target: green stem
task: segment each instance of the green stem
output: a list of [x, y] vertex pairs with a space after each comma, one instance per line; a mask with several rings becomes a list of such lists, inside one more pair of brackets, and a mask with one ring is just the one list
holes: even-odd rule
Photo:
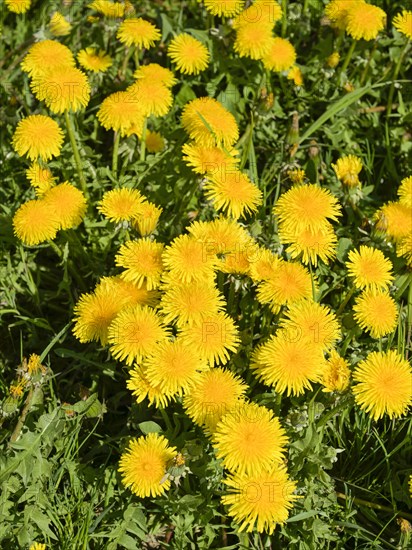
[[79, 179], [82, 190], [86, 197], [88, 197], [88, 193], [86, 181], [83, 172], [82, 163], [79, 151], [76, 142], [73, 125], [68, 111], [64, 111], [66, 126], [70, 141], [77, 169]]
[[282, 37], [285, 37], [287, 29], [287, 19], [288, 1], [286, 0], [282, 0], [282, 13], [283, 11], [282, 26], [281, 33]]
[[145, 161], [146, 147], [146, 143], [147, 123], [147, 118], [145, 118], [143, 126], [143, 128], [141, 140], [140, 157], [140, 161], [143, 162]]
[[246, 533], [238, 533], [237, 535], [239, 539], [239, 544], [240, 544], [239, 548], [241, 549], [250, 548], [250, 544], [249, 535]]
[[343, 311], [350, 300], [354, 294], [356, 290], [355, 286], [352, 286], [352, 287], [346, 295], [343, 301], [340, 305], [336, 313], [336, 316], [339, 316]]
[[113, 153], [112, 160], [112, 170], [113, 176], [116, 180], [117, 177], [118, 163], [118, 154], [120, 139], [120, 132], [116, 131], [115, 130], [114, 137]]
[[351, 45], [347, 53], [346, 57], [342, 66], [340, 70], [339, 75], [342, 75], [346, 70], [350, 62], [357, 44], [357, 40], [353, 40]]
[[369, 69], [373, 56], [376, 50], [378, 44], [376, 40], [372, 49], [371, 49], [367, 63], [361, 77], [360, 82], [360, 84], [362, 87], [366, 79]]
[[166, 426], [166, 430], [171, 433], [173, 433], [173, 428], [171, 423], [167, 412], [164, 408], [160, 407], [159, 407], [158, 411], [159, 410], [163, 420], [164, 421]]
[[372, 502], [362, 499], [355, 497], [351, 497], [339, 492], [336, 492], [337, 497], [344, 500], [349, 500], [357, 504], [365, 506], [372, 509], [380, 510], [384, 511], [412, 520], [412, 514], [404, 512], [396, 511], [389, 507]]
[[408, 48], [410, 41], [410, 39], [408, 39], [398, 59], [397, 65], [396, 65], [393, 77], [393, 80], [390, 88], [387, 106], [387, 116], [391, 116], [390, 115], [392, 111], [393, 103], [393, 99], [395, 86], [395, 82], [398, 76], [402, 62], [404, 56]]

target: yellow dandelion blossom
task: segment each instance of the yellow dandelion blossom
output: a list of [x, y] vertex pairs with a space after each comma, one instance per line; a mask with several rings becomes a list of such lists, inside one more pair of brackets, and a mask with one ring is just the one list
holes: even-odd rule
[[384, 232], [395, 241], [398, 241], [412, 233], [412, 208], [405, 205], [400, 202], [389, 202], [376, 212], [375, 218], [377, 221], [376, 225], [377, 229]]
[[176, 84], [177, 80], [174, 75], [172, 71], [155, 63], [149, 63], [149, 64], [140, 66], [134, 73], [134, 77], [138, 80], [142, 79], [150, 81], [155, 80], [166, 87], [170, 88]]
[[82, 343], [94, 341], [99, 341], [103, 345], [107, 344], [108, 332], [108, 327], [125, 304], [119, 297], [118, 293], [108, 286], [102, 285], [96, 289], [95, 293], [85, 293], [81, 295], [74, 309], [74, 322], [73, 333], [78, 340]]
[[145, 236], [149, 235], [156, 229], [160, 216], [162, 212], [162, 208], [156, 206], [155, 204], [148, 201], [144, 201], [139, 207], [137, 212], [132, 219], [132, 225], [137, 228], [141, 236]]
[[135, 368], [130, 371], [130, 378], [127, 382], [127, 387], [132, 393], [137, 403], [140, 403], [147, 399], [149, 406], [165, 408], [169, 403], [171, 397], [167, 395], [157, 387], [150, 384], [146, 377], [146, 370], [143, 366], [136, 365]]
[[105, 192], [102, 199], [98, 204], [97, 208], [106, 218], [113, 222], [129, 221], [140, 213], [140, 208], [143, 204], [144, 198], [138, 190], [126, 188], [118, 188]]
[[237, 166], [240, 161], [238, 157], [238, 152], [234, 149], [227, 151], [219, 147], [204, 147], [201, 145], [194, 142], [185, 144], [182, 148], [183, 154], [184, 154], [183, 159], [186, 164], [191, 167], [194, 172], [200, 174], [216, 175], [218, 174], [222, 175], [228, 172], [235, 171]]
[[295, 86], [302, 86], [303, 84], [303, 76], [300, 68], [296, 65], [294, 65], [289, 71], [287, 75], [287, 79], [289, 80], [293, 80]]
[[381, 291], [365, 290], [356, 300], [353, 308], [354, 312], [354, 317], [361, 328], [369, 332], [373, 338], [380, 338], [394, 331], [397, 325], [398, 313], [396, 303], [387, 291]]
[[170, 479], [164, 479], [170, 461], [176, 456], [177, 452], [175, 447], [170, 447], [168, 441], [164, 436], [154, 433], [150, 433], [146, 436], [143, 436], [130, 442], [129, 447], [122, 455], [119, 464], [119, 471], [122, 476], [122, 483], [136, 495], [140, 497], [154, 497], [162, 495], [170, 488]]
[[128, 18], [122, 22], [116, 35], [120, 42], [124, 43], [127, 47], [134, 46], [140, 49], [148, 49], [154, 46], [155, 42], [161, 39], [161, 34], [158, 28], [151, 23], [141, 18]]
[[54, 156], [59, 156], [63, 140], [63, 133], [58, 124], [54, 120], [47, 116], [41, 115], [32, 115], [21, 120], [18, 124], [12, 139], [12, 145], [15, 151], [21, 156], [27, 155], [30, 160], [36, 160], [40, 157], [43, 161], [47, 161]]
[[131, 124], [125, 131], [125, 135], [128, 137], [135, 135], [140, 139], [142, 138], [145, 119], [146, 118], [143, 113], [143, 110], [141, 113], [141, 119], [137, 122]]
[[336, 164], [332, 164], [332, 168], [333, 168], [339, 180], [344, 184], [350, 187], [355, 187], [361, 184], [358, 176], [362, 169], [362, 162], [360, 158], [353, 155], [349, 155], [338, 159]]
[[183, 328], [187, 325], [191, 325], [200, 323], [209, 316], [223, 310], [226, 302], [217, 289], [213, 284], [202, 281], [192, 281], [189, 283], [181, 283], [172, 279], [168, 284], [164, 286], [164, 290], [160, 304], [160, 310], [164, 316], [166, 324], [175, 322], [178, 327]]
[[385, 258], [384, 254], [379, 250], [374, 248], [362, 245], [359, 249], [350, 251], [348, 255], [348, 261], [346, 264], [349, 274], [354, 280], [354, 285], [359, 289], [370, 289], [375, 290], [384, 289], [390, 284], [393, 279], [392, 270], [392, 264], [389, 259]]
[[281, 226], [279, 229], [279, 235], [281, 242], [290, 243], [286, 250], [293, 260], [300, 257], [305, 265], [311, 264], [317, 266], [319, 259], [325, 263], [336, 257], [337, 238], [333, 230], [333, 226], [326, 221], [323, 228], [315, 230], [305, 229], [301, 229], [294, 232], [290, 231], [284, 231]]
[[218, 269], [224, 273], [250, 275], [250, 270], [251, 266], [257, 259], [259, 252], [259, 247], [252, 237], [247, 238], [243, 237], [236, 245], [235, 249], [224, 255], [219, 261]]
[[210, 175], [207, 179], [204, 186], [206, 197], [214, 203], [214, 207], [218, 210], [222, 210], [230, 216], [236, 218], [245, 217], [249, 214], [256, 212], [262, 201], [262, 193], [259, 189], [249, 178], [245, 173], [237, 170]]
[[281, 323], [282, 328], [288, 333], [290, 340], [302, 339], [311, 344], [318, 345], [325, 350], [329, 349], [340, 338], [341, 334], [340, 327], [335, 315], [328, 306], [322, 305], [311, 300], [302, 300], [300, 302], [290, 305], [285, 313], [285, 317]]
[[234, 44], [234, 50], [238, 53], [240, 57], [248, 57], [257, 60], [262, 58], [269, 53], [272, 45], [272, 29], [270, 24], [268, 24], [264, 21], [260, 21], [255, 23], [242, 24], [237, 27], [236, 32], [236, 38]]
[[289, 40], [275, 36], [271, 41], [268, 52], [263, 55], [262, 60], [265, 68], [276, 72], [285, 71], [291, 68], [296, 63], [296, 53], [295, 49]]
[[399, 188], [398, 189], [399, 202], [403, 205], [409, 208], [412, 208], [412, 175], [403, 179]]
[[404, 10], [395, 16], [393, 20], [393, 25], [397, 31], [403, 34], [410, 39], [412, 39], [412, 11]]
[[16, 399], [21, 398], [26, 390], [27, 382], [28, 381], [24, 378], [19, 380], [16, 384], [11, 384], [9, 388], [9, 393], [12, 398]]
[[141, 79], [136, 82], [127, 88], [126, 92], [130, 94], [135, 102], [138, 104], [141, 110], [146, 117], [151, 115], [160, 116], [166, 115], [169, 111], [173, 102], [173, 97], [170, 89], [156, 80]]
[[118, 253], [115, 258], [116, 265], [124, 268], [124, 271], [120, 275], [124, 280], [133, 282], [140, 288], [145, 284], [149, 291], [158, 287], [163, 269], [162, 255], [163, 251], [163, 244], [152, 241], [148, 238], [143, 238], [135, 241], [128, 241], [121, 246]]
[[289, 515], [289, 511], [298, 497], [293, 494], [298, 484], [289, 480], [285, 466], [274, 463], [267, 469], [257, 473], [246, 474], [237, 472], [222, 481], [228, 486], [228, 494], [222, 496], [222, 503], [228, 507], [228, 514], [240, 525], [239, 532], [245, 531], [250, 532], [255, 530], [260, 533], [264, 532], [272, 534], [278, 524], [285, 523]]
[[285, 230], [294, 231], [304, 229], [308, 229], [313, 231], [320, 230], [324, 227], [326, 218], [336, 221], [341, 214], [341, 209], [336, 198], [329, 191], [314, 184], [306, 184], [304, 185], [296, 186], [281, 195], [274, 207], [274, 212], [282, 226]]
[[103, 51], [90, 47], [84, 49], [79, 51], [77, 55], [77, 59], [80, 65], [85, 69], [89, 71], [96, 72], [105, 72], [112, 66], [113, 62], [112, 58]]
[[290, 304], [306, 298], [312, 298], [312, 280], [309, 271], [299, 263], [283, 261], [279, 260], [277, 268], [273, 275], [259, 284], [257, 294], [258, 299], [261, 303], [271, 305], [275, 311], [278, 311], [280, 306]]
[[230, 353], [235, 353], [239, 347], [240, 341], [238, 330], [232, 318], [223, 312], [218, 312], [204, 317], [202, 321], [183, 328], [181, 333], [182, 339], [186, 344], [192, 347], [202, 357], [209, 361], [211, 365], [218, 364], [224, 365], [230, 360]]
[[211, 14], [221, 16], [226, 16], [230, 17], [235, 15], [239, 13], [243, 8], [246, 0], [204, 0], [204, 4], [206, 8]]
[[141, 106], [135, 96], [126, 91], [124, 92], [116, 92], [105, 98], [101, 104], [96, 116], [103, 127], [107, 130], [119, 131], [123, 137], [133, 125], [143, 126], [145, 115]]
[[13, 217], [13, 226], [15, 235], [25, 244], [30, 245], [36, 245], [47, 240], [51, 240], [55, 238], [60, 224], [59, 218], [55, 211], [44, 200], [31, 200], [21, 205]]
[[390, 418], [396, 418], [405, 414], [412, 403], [412, 371], [409, 362], [394, 350], [384, 352], [373, 352], [357, 365], [352, 378], [357, 384], [352, 388], [356, 403], [376, 420], [387, 414]]
[[39, 355], [35, 354], [31, 354], [27, 363], [27, 373], [32, 377], [39, 373], [45, 373], [47, 369], [41, 363], [41, 359]]
[[288, 440], [285, 431], [281, 426], [278, 418], [274, 416], [273, 412], [265, 407], [252, 402], [250, 403], [239, 403], [234, 409], [224, 416], [217, 425], [213, 438], [216, 456], [222, 459], [223, 466], [231, 472], [246, 473], [258, 473], [268, 468], [275, 462], [281, 462], [286, 451], [285, 446]]
[[177, 338], [176, 340], [162, 342], [158, 344], [150, 356], [146, 359], [144, 364], [146, 377], [149, 383], [165, 394], [168, 398], [172, 398], [177, 395], [182, 395], [189, 390], [195, 383], [199, 376], [199, 372], [209, 369], [206, 361], [201, 359], [193, 349]]
[[327, 393], [336, 392], [342, 392], [347, 389], [349, 385], [351, 372], [350, 371], [348, 362], [338, 354], [337, 350], [331, 350], [329, 359], [328, 359], [320, 381], [324, 387], [322, 391]]
[[37, 77], [42, 76], [47, 72], [62, 67], [74, 67], [75, 63], [75, 59], [70, 49], [56, 41], [52, 40], [43, 40], [32, 45], [21, 63], [21, 69], [29, 74], [30, 77]]
[[46, 550], [46, 544], [36, 542], [31, 545], [29, 550]]
[[160, 133], [147, 130], [145, 138], [146, 148], [149, 153], [156, 153], [160, 152], [164, 149], [165, 145], [165, 141], [163, 137]]
[[251, 238], [248, 232], [235, 220], [221, 217], [209, 222], [194, 222], [188, 228], [189, 233], [198, 241], [203, 244], [207, 255], [226, 254], [239, 252], [244, 245], [249, 243]]
[[36, 191], [36, 194], [41, 196], [53, 186], [56, 179], [52, 175], [51, 171], [47, 167], [43, 167], [36, 162], [34, 162], [26, 172], [26, 176]]
[[65, 19], [65, 18], [60, 12], [55, 12], [52, 16], [49, 23], [49, 30], [53, 36], [65, 36], [70, 34], [72, 27], [71, 23]]
[[325, 8], [325, 14], [327, 18], [331, 20], [332, 26], [341, 30], [345, 30], [347, 23], [348, 10], [357, 3], [364, 3], [364, 0], [333, 0], [329, 2]]
[[109, 326], [108, 333], [108, 341], [110, 345], [110, 350], [114, 358], [121, 361], [125, 361], [127, 365], [131, 366], [136, 361], [140, 361], [153, 352], [158, 342], [164, 340], [168, 337], [168, 333], [160, 318], [151, 307], [137, 305], [122, 309]]
[[282, 9], [277, 0], [255, 0], [250, 6], [239, 13], [233, 21], [233, 27], [238, 30], [242, 25], [257, 24], [265, 24], [272, 29], [275, 25], [277, 21], [281, 19], [282, 15]]
[[279, 261], [279, 257], [269, 250], [259, 246], [256, 250], [256, 254], [254, 260], [250, 262], [249, 274], [253, 281], [257, 283], [271, 278], [275, 275], [278, 265]]
[[293, 184], [301, 184], [305, 182], [306, 176], [305, 170], [301, 169], [295, 169], [293, 170], [289, 170], [287, 173], [289, 179], [291, 180]]
[[121, 306], [122, 307], [130, 305], [147, 305], [153, 307], [157, 306], [159, 299], [159, 295], [158, 291], [148, 290], [144, 284], [140, 287], [131, 282], [123, 280], [120, 276], [102, 277], [94, 290], [97, 295], [102, 290], [109, 292], [116, 296], [116, 298]]
[[25, 13], [30, 7], [31, 5], [31, 0], [5, 0], [5, 3], [9, 11], [19, 14]]
[[46, 72], [44, 75], [34, 77], [31, 84], [31, 88], [33, 92], [40, 101], [44, 101], [49, 109], [54, 113], [58, 114], [70, 110], [75, 112], [87, 106], [90, 99], [91, 88], [87, 76], [80, 70], [74, 67], [64, 66], [60, 66]]
[[379, 7], [363, 2], [352, 2], [347, 11], [346, 24], [346, 31], [356, 40], [364, 39], [365, 40], [371, 40], [376, 38], [379, 32], [383, 30], [386, 22], [386, 13]]
[[320, 346], [312, 343], [289, 330], [279, 330], [276, 335], [271, 337], [266, 343], [257, 348], [253, 355], [251, 367], [259, 379], [269, 386], [273, 387], [276, 392], [296, 395], [304, 394], [305, 389], [312, 390], [312, 383], [319, 382], [325, 367], [323, 352]]
[[215, 99], [208, 97], [203, 97], [192, 100], [184, 107], [182, 117], [182, 125], [192, 139], [204, 147], [222, 146], [229, 150], [238, 139], [239, 135], [238, 127], [234, 116], [228, 111]]
[[114, 2], [107, 0], [94, 0], [88, 7], [98, 12], [107, 17], [112, 18], [121, 18], [125, 15], [126, 7], [126, 3]]
[[43, 199], [55, 212], [59, 220], [59, 228], [65, 230], [77, 226], [82, 220], [86, 212], [86, 199], [83, 193], [78, 189], [67, 182], [54, 186], [45, 193]]
[[224, 415], [235, 409], [243, 398], [246, 391], [247, 387], [241, 378], [232, 373], [231, 371], [220, 368], [213, 368], [200, 374], [199, 378], [183, 399], [183, 405], [186, 412], [194, 423], [205, 428], [212, 433], [215, 429], [217, 424]]
[[339, 52], [333, 52], [326, 60], [326, 64], [331, 68], [336, 68], [340, 61], [340, 56]]
[[401, 257], [405, 257], [407, 263], [410, 267], [412, 264], [412, 233], [411, 233], [398, 242], [396, 250], [397, 254], [397, 256]]
[[181, 235], [174, 239], [171, 245], [166, 248], [163, 254], [163, 262], [166, 268], [170, 270], [171, 276], [184, 283], [189, 283], [192, 281], [211, 280], [215, 276], [213, 271], [217, 263], [215, 256], [209, 253], [205, 246], [200, 242], [196, 240], [189, 235]]
[[203, 71], [208, 67], [210, 60], [210, 55], [206, 46], [201, 42], [189, 34], [185, 33], [176, 36], [170, 43], [168, 47], [168, 55], [176, 65], [177, 69], [184, 74], [194, 74], [196, 75]]

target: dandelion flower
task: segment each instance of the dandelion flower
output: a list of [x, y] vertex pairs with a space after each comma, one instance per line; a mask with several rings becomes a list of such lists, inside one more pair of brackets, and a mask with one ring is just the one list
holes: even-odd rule
[[396, 303], [386, 291], [381, 291], [365, 290], [356, 300], [353, 309], [355, 313], [354, 317], [361, 328], [369, 332], [373, 338], [380, 338], [394, 331], [397, 324], [398, 313]]
[[29, 180], [31, 184], [36, 190], [36, 194], [41, 196], [53, 186], [56, 178], [53, 177], [51, 171], [47, 168], [40, 165], [35, 161], [26, 172], [26, 176]]
[[230, 112], [225, 109], [221, 103], [214, 99], [209, 97], [202, 97], [193, 100], [184, 107], [182, 117], [182, 124], [184, 128], [192, 138], [202, 146], [207, 147], [223, 146], [229, 150], [238, 139], [239, 135], [238, 127], [234, 117]]
[[113, 222], [117, 223], [121, 221], [129, 221], [140, 213], [140, 207], [142, 206], [144, 199], [140, 192], [136, 189], [122, 188], [118, 188], [105, 192], [102, 199], [98, 204], [97, 208], [106, 218]]
[[410, 233], [410, 234], [402, 239], [397, 245], [397, 256], [401, 257], [405, 257], [406, 259], [407, 264], [411, 266], [412, 264], [412, 233]]
[[155, 80], [159, 83], [169, 88], [175, 85], [177, 81], [172, 71], [155, 63], [151, 63], [146, 65], [141, 66], [135, 71], [134, 76], [137, 80], [144, 80], [151, 81]]
[[360, 158], [353, 155], [349, 155], [338, 159], [336, 164], [332, 164], [332, 168], [333, 168], [339, 180], [345, 185], [349, 187], [355, 187], [361, 184], [358, 176], [362, 169], [362, 162]]
[[240, 57], [248, 57], [256, 60], [261, 59], [266, 55], [268, 55], [272, 45], [272, 29], [270, 23], [269, 25], [262, 21], [239, 25], [236, 30], [236, 38], [234, 44], [234, 50], [238, 53]]
[[395, 16], [393, 20], [393, 25], [397, 31], [403, 34], [410, 39], [412, 39], [412, 11], [404, 10]]
[[354, 371], [353, 378], [356, 383], [352, 390], [355, 396], [356, 403], [376, 420], [380, 419], [385, 414], [392, 418], [396, 418], [406, 413], [412, 401], [412, 371], [409, 362], [394, 350], [384, 352], [371, 352], [367, 358], [359, 363]]
[[304, 393], [305, 389], [312, 390], [312, 382], [319, 382], [325, 367], [325, 362], [322, 350], [319, 345], [311, 343], [288, 330], [279, 330], [276, 335], [271, 337], [266, 343], [258, 347], [252, 357], [251, 367], [259, 379], [263, 381], [266, 385], [271, 386], [279, 393], [285, 393], [289, 395], [299, 395]]
[[216, 259], [213, 254], [209, 254], [202, 243], [197, 241], [189, 235], [181, 235], [175, 238], [170, 246], [166, 247], [163, 256], [163, 262], [166, 268], [170, 270], [172, 276], [184, 283], [189, 283], [193, 281], [210, 280], [214, 275], [213, 269], [216, 267]]
[[409, 208], [412, 208], [412, 175], [403, 179], [399, 188], [398, 189], [399, 202], [403, 205]]
[[272, 29], [277, 21], [281, 19], [282, 15], [282, 9], [279, 3], [275, 0], [255, 0], [250, 6], [239, 13], [233, 21], [233, 27], [237, 29], [244, 25], [253, 24], [265, 24]]
[[188, 228], [189, 233], [193, 236], [195, 240], [199, 241], [204, 245], [206, 254], [211, 255], [236, 253], [240, 251], [240, 246], [250, 243], [250, 235], [236, 220], [221, 217], [209, 222], [194, 222]]
[[270, 467], [275, 462], [281, 462], [284, 457], [286, 444], [288, 439], [284, 430], [281, 426], [278, 418], [274, 416], [273, 412], [265, 407], [252, 403], [240, 403], [231, 411], [227, 413], [217, 425], [213, 437], [216, 456], [223, 459], [223, 467], [232, 472], [255, 474]]
[[346, 265], [350, 276], [354, 278], [354, 285], [359, 289], [370, 289], [375, 290], [384, 289], [390, 284], [393, 279], [392, 270], [392, 263], [384, 255], [380, 250], [370, 247], [361, 245], [359, 249], [350, 251], [348, 255], [348, 261]]
[[36, 542], [31, 545], [29, 550], [46, 550], [46, 544], [38, 543]]
[[141, 110], [146, 117], [152, 115], [159, 116], [163, 116], [167, 114], [172, 106], [173, 100], [172, 94], [169, 88], [155, 80], [141, 79], [136, 82], [127, 88], [126, 92], [130, 94], [135, 102], [139, 105]]
[[306, 175], [305, 170], [301, 169], [295, 169], [293, 170], [289, 170], [287, 173], [288, 177], [294, 185], [295, 184], [303, 184], [306, 178]]
[[123, 307], [130, 305], [147, 305], [152, 307], [157, 306], [159, 299], [159, 295], [158, 291], [148, 290], [144, 284], [140, 287], [131, 282], [123, 280], [120, 276], [114, 276], [110, 277], [105, 277], [101, 278], [95, 289], [95, 293], [98, 294], [102, 291], [110, 292], [114, 295], [119, 304]]
[[202, 174], [214, 175], [218, 174], [222, 175], [235, 170], [240, 160], [237, 156], [238, 152], [235, 150], [231, 150], [227, 152], [223, 149], [219, 147], [205, 147], [195, 142], [185, 144], [182, 149], [184, 155], [183, 160], [195, 173]]
[[161, 134], [157, 132], [153, 132], [148, 130], [145, 138], [146, 148], [149, 153], [156, 153], [160, 152], [164, 149], [165, 145], [165, 141]]
[[9, 11], [19, 14], [25, 13], [30, 7], [31, 3], [31, 0], [5, 0], [5, 3]]
[[240, 12], [243, 8], [246, 0], [204, 0], [205, 8], [213, 15], [224, 16], [229, 17], [233, 16]]
[[327, 190], [313, 184], [306, 184], [293, 187], [279, 198], [274, 208], [274, 212], [282, 226], [285, 230], [294, 231], [305, 229], [315, 231], [323, 229], [327, 218], [336, 221], [340, 213], [341, 209], [336, 198]]
[[256, 256], [253, 261], [250, 262], [250, 268], [249, 270], [250, 276], [255, 283], [260, 282], [271, 278], [275, 276], [279, 261], [279, 257], [269, 250], [259, 246], [256, 250]]
[[377, 229], [386, 233], [391, 238], [397, 242], [408, 235], [412, 232], [412, 208], [405, 205], [400, 202], [390, 202], [381, 207], [381, 209], [376, 213], [375, 217], [377, 221], [376, 225]]
[[223, 312], [218, 312], [204, 317], [202, 321], [186, 327], [182, 329], [181, 335], [184, 342], [190, 346], [202, 357], [209, 361], [211, 365], [218, 364], [224, 365], [230, 360], [230, 352], [235, 353], [239, 347], [240, 341], [239, 334], [232, 318]]
[[116, 265], [124, 268], [124, 271], [120, 275], [124, 280], [134, 282], [139, 288], [145, 284], [148, 290], [156, 289], [159, 284], [161, 275], [163, 270], [162, 256], [163, 250], [163, 244], [155, 242], [147, 238], [137, 240], [128, 241], [121, 246], [118, 253], [115, 258]]
[[236, 246], [235, 249], [224, 255], [219, 261], [218, 270], [224, 273], [250, 275], [250, 267], [255, 262], [259, 252], [259, 247], [252, 237], [243, 236]]
[[54, 156], [59, 156], [63, 140], [63, 132], [55, 121], [48, 116], [40, 115], [32, 115], [21, 120], [18, 124], [13, 137], [12, 144], [15, 151], [21, 156], [27, 155], [30, 160], [37, 160], [39, 156], [43, 161], [47, 161]]
[[224, 172], [220, 174], [208, 176], [204, 186], [205, 193], [208, 199], [213, 201], [214, 207], [218, 210], [222, 210], [229, 215], [235, 218], [244, 217], [249, 214], [256, 212], [262, 201], [262, 193], [258, 188], [248, 177], [245, 173], [235, 170], [236, 171]]
[[340, 327], [335, 315], [328, 306], [322, 305], [311, 300], [303, 300], [289, 306], [282, 323], [282, 328], [287, 331], [291, 339], [297, 338], [305, 340], [312, 344], [318, 345], [323, 349], [329, 349], [340, 337]]
[[21, 205], [13, 217], [13, 226], [15, 235], [24, 243], [28, 245], [36, 245], [44, 241], [54, 239], [59, 228], [59, 218], [52, 208], [44, 200], [31, 200]]
[[326, 64], [327, 62], [328, 67], [332, 68], [336, 68], [340, 61], [340, 56], [339, 52], [334, 51], [326, 60]]
[[265, 68], [277, 72], [288, 70], [296, 63], [296, 53], [295, 49], [288, 39], [277, 37], [271, 39], [268, 51], [264, 54], [262, 58]]
[[92, 47], [88, 47], [78, 52], [77, 59], [80, 65], [85, 69], [96, 73], [99, 72], [105, 72], [112, 66], [113, 62], [112, 58], [103, 51], [99, 51]]
[[77, 68], [68, 66], [60, 66], [48, 71], [43, 75], [34, 77], [31, 86], [32, 91], [40, 101], [44, 101], [49, 109], [54, 113], [59, 114], [69, 110], [76, 112], [87, 105], [90, 99], [91, 88], [87, 76]]
[[145, 115], [140, 104], [134, 96], [125, 90], [124, 92], [115, 92], [103, 100], [97, 113], [97, 117], [99, 121], [106, 130], [110, 130], [119, 131], [121, 136], [125, 135], [127, 130], [129, 130], [133, 124], [143, 125]]
[[63, 15], [59, 12], [55, 12], [51, 17], [49, 25], [49, 29], [53, 36], [65, 36], [70, 34], [72, 27], [71, 23], [65, 19]]
[[208, 67], [210, 59], [210, 55], [206, 46], [201, 42], [186, 32], [175, 37], [170, 43], [168, 49], [168, 55], [176, 65], [179, 71], [185, 74], [194, 74], [196, 75], [203, 71]]
[[210, 432], [214, 431], [217, 424], [224, 415], [235, 409], [243, 398], [246, 391], [247, 387], [241, 378], [233, 374], [231, 371], [220, 368], [215, 368], [201, 373], [193, 388], [184, 396], [183, 405], [186, 412], [195, 424], [204, 427]]
[[169, 404], [170, 396], [167, 395], [157, 387], [150, 384], [146, 377], [146, 370], [143, 366], [136, 365], [135, 368], [130, 371], [130, 378], [127, 382], [127, 387], [131, 392], [137, 403], [140, 403], [147, 399], [150, 406], [165, 408]]
[[336, 256], [337, 238], [330, 223], [325, 222], [323, 228], [315, 230], [305, 229], [296, 230], [295, 232], [289, 231], [284, 231], [281, 226], [279, 229], [279, 235], [281, 242], [290, 243], [286, 250], [292, 259], [301, 257], [301, 261], [306, 265], [310, 264], [317, 266], [319, 259], [327, 263]]
[[222, 503], [228, 507], [228, 513], [240, 525], [239, 531], [251, 532], [256, 529], [260, 533], [265, 532], [272, 534], [278, 524], [283, 524], [287, 519], [294, 502], [298, 497], [293, 494], [296, 489], [296, 483], [289, 480], [285, 467], [274, 463], [270, 468], [259, 473], [246, 474], [237, 472], [222, 481], [229, 487], [229, 494], [222, 496]]
[[379, 7], [362, 2], [353, 2], [348, 9], [346, 21], [346, 31], [356, 40], [364, 39], [365, 40], [371, 40], [376, 38], [379, 32], [384, 29], [386, 18], [386, 13]]
[[189, 283], [180, 283], [172, 281], [165, 286], [160, 305], [160, 309], [165, 318], [165, 323], [170, 323], [175, 322], [178, 327], [182, 328], [188, 325], [199, 324], [207, 317], [223, 310], [225, 303], [224, 299], [213, 284], [207, 283], [203, 281], [192, 281]]
[[109, 326], [108, 335], [108, 341], [110, 345], [110, 350], [114, 358], [121, 361], [125, 361], [127, 365], [131, 366], [134, 361], [140, 361], [154, 351], [157, 343], [167, 338], [168, 333], [159, 317], [151, 307], [138, 305], [122, 309]]
[[162, 212], [162, 208], [156, 206], [155, 204], [148, 201], [144, 201], [139, 207], [137, 212], [134, 216], [132, 220], [132, 225], [137, 228], [141, 236], [146, 236], [151, 234], [155, 230], [160, 216]]
[[289, 80], [293, 80], [295, 86], [302, 86], [303, 84], [303, 76], [300, 68], [296, 65], [294, 65], [289, 71], [287, 75], [287, 79]]
[[160, 40], [161, 36], [159, 29], [151, 23], [141, 18], [130, 18], [123, 21], [120, 26], [116, 35], [118, 39], [128, 47], [135, 46], [139, 49], [148, 49], [155, 45], [156, 41]]
[[207, 362], [201, 359], [192, 348], [183, 343], [178, 337], [176, 340], [162, 342], [158, 344], [152, 353], [145, 361], [145, 374], [148, 382], [166, 395], [171, 398], [176, 395], [182, 395], [190, 389], [198, 378], [199, 371], [207, 370], [208, 366]]
[[78, 189], [67, 182], [65, 182], [53, 187], [45, 193], [43, 199], [55, 212], [59, 219], [59, 228], [64, 230], [76, 227], [82, 220], [86, 211], [86, 199], [83, 193]]
[[164, 479], [169, 463], [177, 454], [176, 448], [168, 445], [168, 440], [163, 436], [156, 433], [150, 433], [146, 436], [143, 436], [130, 442], [129, 447], [126, 452], [122, 454], [119, 464], [119, 472], [121, 473], [123, 484], [139, 497], [154, 497], [162, 495], [170, 488], [170, 479]]
[[328, 359], [320, 381], [324, 387], [322, 391], [327, 393], [336, 392], [343, 392], [349, 386], [350, 376], [350, 371], [348, 362], [338, 354], [336, 350], [331, 350], [329, 359]]
[[363, 3], [365, 0], [331, 0], [325, 8], [325, 14], [327, 18], [331, 20], [332, 26], [342, 30], [346, 30], [348, 10], [357, 3]]
[[94, 0], [88, 7], [97, 11], [103, 15], [110, 18], [121, 18], [125, 15], [126, 7], [126, 3], [114, 2], [107, 0]]
[[292, 262], [280, 261], [274, 275], [260, 283], [258, 287], [258, 300], [265, 304], [271, 304], [276, 311], [276, 306], [291, 304], [303, 299], [312, 297], [312, 280], [310, 274], [307, 269], [297, 262]]
[[74, 67], [75, 63], [75, 59], [70, 49], [56, 41], [52, 40], [43, 40], [32, 45], [27, 54], [21, 63], [21, 67], [24, 72], [28, 73], [30, 77], [37, 77], [42, 76], [48, 71], [64, 67]]

